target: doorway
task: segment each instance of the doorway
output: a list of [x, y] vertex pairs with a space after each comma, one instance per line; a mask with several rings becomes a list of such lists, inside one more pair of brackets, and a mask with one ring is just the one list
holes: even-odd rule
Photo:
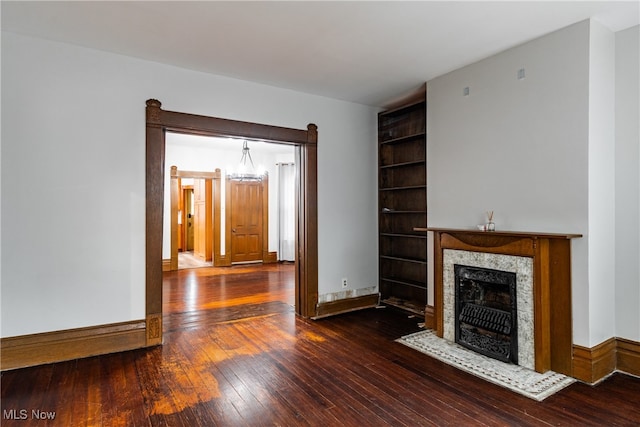
[[192, 268], [200, 266], [214, 266], [214, 247], [216, 243], [213, 238], [216, 234], [213, 218], [219, 215], [219, 205], [216, 211], [219, 200], [221, 174], [219, 169], [213, 172], [203, 172], [179, 170], [176, 165], [172, 165], [169, 170], [169, 184], [165, 192], [168, 196], [164, 216], [168, 221], [163, 228], [163, 246], [163, 252], [169, 250], [169, 271], [178, 270], [182, 264], [184, 268]]
[[242, 181], [230, 180], [229, 185], [231, 206], [227, 207], [232, 211], [230, 215], [231, 221], [231, 263], [241, 263], [263, 261], [263, 221], [263, 197], [264, 185], [262, 181]]
[[[177, 227], [173, 230], [173, 223], [171, 233], [177, 233], [177, 260], [170, 259], [170, 265], [172, 265], [177, 261], [177, 270], [196, 268], [212, 267], [213, 263], [211, 259], [207, 260], [203, 257], [198, 257], [193, 249], [201, 243], [195, 239], [197, 235], [194, 231], [201, 226], [196, 222], [198, 219], [195, 215], [196, 207], [193, 180], [178, 178], [177, 186], [179, 190], [178, 211], [178, 216]], [[191, 183], [184, 185], [185, 180]]]
[[[279, 178], [278, 159], [286, 158], [294, 160], [294, 146], [270, 143], [255, 144], [262, 161], [263, 172], [255, 179], [241, 178], [232, 172], [237, 153], [235, 149], [241, 140], [187, 135], [168, 132], [166, 136], [166, 159], [172, 166], [166, 170], [170, 175], [165, 192], [165, 219], [163, 239], [163, 254], [166, 271], [178, 270], [182, 264], [186, 268], [209, 266], [220, 267], [249, 262], [276, 263], [278, 259], [279, 215], [295, 216], [295, 204], [282, 208], [277, 202], [284, 191], [288, 199], [296, 196], [294, 187], [278, 188]], [[186, 238], [182, 236], [193, 229], [194, 239], [193, 249], [185, 244]], [[201, 168], [207, 171], [182, 170], [175, 163], [190, 168]], [[185, 248], [192, 251], [192, 257], [186, 257]], [[215, 166], [226, 164], [225, 171]], [[290, 256], [287, 261], [294, 261]], [[215, 168], [214, 173], [208, 170]], [[189, 189], [193, 189], [191, 197]]]
[[167, 131], [197, 135], [231, 137], [293, 145], [296, 152], [296, 162], [299, 166], [296, 188], [297, 207], [295, 277], [295, 312], [304, 317], [315, 316], [318, 297], [317, 208], [317, 127], [310, 123], [305, 130], [280, 127], [162, 110], [160, 101], [151, 99], [146, 102], [146, 289], [146, 342], [148, 346], [162, 344], [162, 230], [163, 226], [165, 135]]

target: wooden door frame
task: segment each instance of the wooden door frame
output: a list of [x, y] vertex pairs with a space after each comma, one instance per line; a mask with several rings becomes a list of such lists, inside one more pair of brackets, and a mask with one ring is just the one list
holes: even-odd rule
[[[216, 201], [219, 215], [219, 198], [221, 174], [221, 170], [217, 168], [214, 172], [196, 171], [188, 171], [180, 170], [173, 164], [170, 169], [170, 236], [171, 242], [170, 271], [178, 270], [178, 205], [183, 189], [180, 184], [180, 180], [184, 178], [197, 179], [203, 179], [212, 181], [212, 199], [211, 201], [213, 208], [212, 216], [215, 217]], [[215, 253], [216, 241], [219, 253], [220, 241], [219, 231], [217, 234], [215, 224], [210, 231], [213, 236], [212, 243], [214, 253]], [[183, 218], [183, 224], [186, 224]]]
[[160, 101], [150, 98], [146, 103], [146, 192], [145, 232], [146, 252], [145, 256], [146, 268], [145, 290], [146, 342], [148, 346], [161, 344], [163, 339], [162, 316], [162, 263], [165, 157], [165, 135], [167, 131], [185, 134], [219, 137], [231, 137], [292, 145], [296, 147], [297, 179], [296, 191], [297, 203], [297, 247], [295, 265], [295, 303], [296, 313], [304, 317], [311, 317], [315, 315], [318, 297], [318, 246], [317, 213], [317, 125], [309, 124], [306, 130], [287, 128], [163, 110]]

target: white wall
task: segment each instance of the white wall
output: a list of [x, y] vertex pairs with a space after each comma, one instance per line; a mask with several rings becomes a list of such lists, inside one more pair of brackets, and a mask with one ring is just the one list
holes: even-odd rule
[[615, 275], [615, 104], [615, 37], [612, 32], [596, 21], [589, 22], [589, 132], [588, 159], [589, 177], [588, 181], [589, 191], [588, 265], [589, 293], [589, 348], [615, 336], [615, 290], [611, 286], [617, 282]]
[[[497, 230], [580, 233], [585, 237], [572, 241], [574, 341], [578, 344], [589, 344], [588, 210], [589, 98], [589, 22], [582, 22], [437, 78], [428, 82], [428, 225], [434, 227], [473, 228], [486, 221], [484, 211], [493, 210]], [[518, 81], [517, 72], [525, 68], [525, 78]], [[469, 87], [470, 96], [463, 96], [463, 87]]]
[[[497, 229], [579, 233], [585, 236], [572, 242], [573, 335], [576, 344], [592, 347], [614, 336], [640, 341], [640, 210], [640, 93], [639, 26], [614, 34], [596, 21], [584, 21], [428, 82], [429, 227], [471, 228], [485, 221], [484, 211], [494, 209]], [[515, 79], [519, 68], [525, 68], [525, 80]], [[470, 96], [462, 96], [463, 87], [470, 87]]]
[[354, 289], [377, 284], [376, 151], [376, 111], [369, 107], [238, 80], [209, 75], [84, 48], [2, 32], [2, 241], [1, 276], [3, 337], [126, 321], [144, 317], [144, 182], [145, 100], [157, 97], [168, 110], [179, 111], [303, 129], [312, 121], [319, 129], [318, 158], [319, 290], [320, 294], [340, 291], [340, 277], [348, 277]]
[[640, 265], [640, 109], [640, 25], [635, 27], [616, 33], [615, 47], [616, 61], [616, 104], [615, 109], [616, 131], [615, 175], [616, 195], [615, 229], [616, 247], [616, 266], [615, 270], [616, 280], [616, 335], [640, 342]]

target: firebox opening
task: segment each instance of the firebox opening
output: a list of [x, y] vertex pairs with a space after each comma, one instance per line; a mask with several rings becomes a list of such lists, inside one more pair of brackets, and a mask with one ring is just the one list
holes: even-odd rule
[[455, 340], [458, 344], [477, 352], [504, 362], [518, 364], [516, 277], [516, 273], [454, 264], [455, 282]]

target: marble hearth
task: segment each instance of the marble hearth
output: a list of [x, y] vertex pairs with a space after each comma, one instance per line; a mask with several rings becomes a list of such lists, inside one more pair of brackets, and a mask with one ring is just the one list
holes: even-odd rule
[[416, 228], [416, 231], [432, 231], [434, 239], [434, 304], [427, 307], [425, 322], [440, 337], [455, 341], [455, 311], [455, 281], [453, 269], [454, 264], [512, 272], [516, 273], [517, 281], [518, 365], [543, 373], [550, 370], [572, 376], [571, 260], [570, 251], [572, 238], [582, 237], [580, 235], [521, 232], [488, 232], [472, 230], [428, 228]]

